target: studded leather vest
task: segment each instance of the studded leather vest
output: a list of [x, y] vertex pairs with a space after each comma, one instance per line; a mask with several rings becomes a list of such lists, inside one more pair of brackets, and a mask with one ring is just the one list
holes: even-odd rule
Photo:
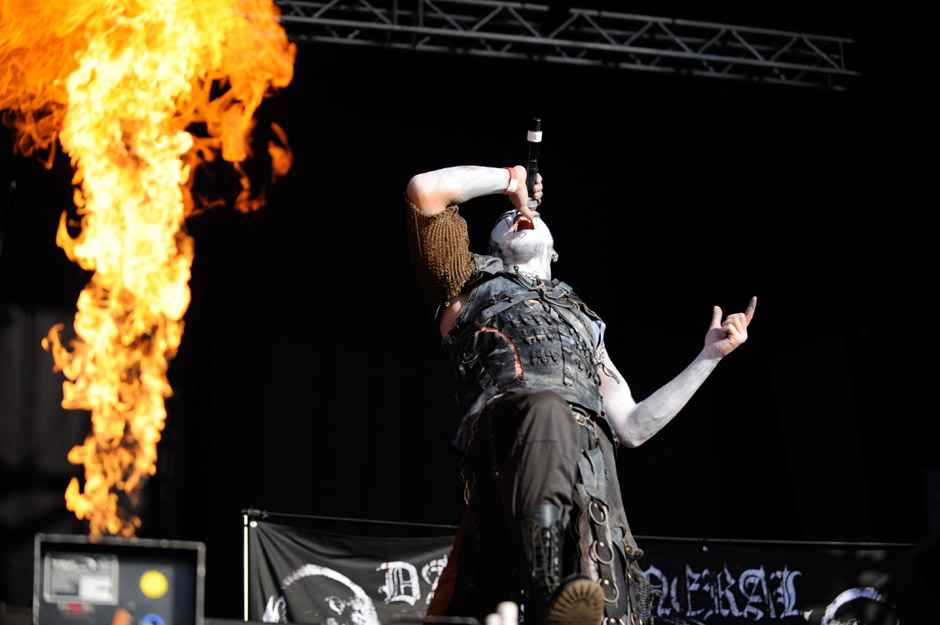
[[583, 304], [566, 283], [557, 281], [545, 282], [515, 273], [504, 271], [477, 276], [482, 282], [474, 287], [453, 328], [443, 341], [456, 367], [457, 392], [461, 418], [454, 444], [459, 449], [466, 450], [473, 422], [488, 400], [499, 394], [515, 388], [544, 389], [555, 391], [570, 403], [598, 415], [602, 414], [597, 352], [603, 337], [604, 325], [600, 318]]

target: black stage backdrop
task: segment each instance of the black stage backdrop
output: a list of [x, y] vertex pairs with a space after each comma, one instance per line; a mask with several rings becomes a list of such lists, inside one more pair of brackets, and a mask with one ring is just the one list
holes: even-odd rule
[[[207, 616], [241, 616], [241, 510], [250, 507], [316, 515], [455, 524], [462, 510], [457, 458], [448, 447], [455, 420], [450, 373], [408, 265], [400, 196], [412, 174], [458, 163], [508, 166], [526, 159], [525, 128], [530, 115], [543, 117], [544, 216], [554, 232], [560, 257], [555, 269], [608, 323], [607, 348], [640, 399], [680, 372], [699, 350], [713, 304], [740, 311], [753, 293], [761, 298], [748, 343], [721, 365], [676, 421], [638, 450], [621, 450], [618, 462], [633, 530], [642, 535], [725, 538], [918, 543], [922, 551], [914, 574], [937, 585], [940, 567], [931, 533], [939, 526], [938, 462], [932, 430], [935, 332], [931, 326], [937, 165], [937, 86], [927, 67], [931, 25], [848, 4], [800, 2], [738, 13], [723, 4], [721, 20], [852, 36], [859, 42], [848, 50], [862, 77], [836, 92], [620, 71], [300, 43], [293, 84], [261, 107], [256, 146], [264, 146], [269, 121], [283, 125], [296, 156], [292, 173], [267, 192], [268, 206], [248, 216], [221, 207], [189, 220], [196, 249], [183, 345], [169, 372], [173, 391], [156, 474], [143, 491], [141, 536], [205, 541], [207, 548]], [[61, 410], [61, 380], [39, 342], [54, 323], [70, 324], [85, 276], [54, 244], [57, 219], [73, 200], [68, 159], [59, 157], [51, 170], [12, 154], [4, 133], [0, 173], [0, 601], [26, 606], [31, 592], [31, 547], [34, 533], [85, 532], [64, 507], [63, 491], [77, 470], [65, 457], [89, 429], [88, 415]], [[465, 207], [477, 251], [506, 199], [493, 196]], [[703, 6], [660, 3], [647, 12], [709, 18]], [[234, 181], [221, 172], [198, 182], [206, 190], [226, 192]]]

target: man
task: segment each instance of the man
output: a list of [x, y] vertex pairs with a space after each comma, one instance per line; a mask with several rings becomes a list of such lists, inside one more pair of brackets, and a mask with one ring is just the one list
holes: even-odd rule
[[[467, 507], [449, 564], [428, 614], [485, 617], [502, 599], [524, 604], [525, 621], [534, 625], [584, 625], [650, 622], [650, 588], [636, 563], [640, 553], [626, 522], [614, 459], [615, 444], [636, 447], [652, 437], [678, 413], [723, 357], [744, 342], [757, 302], [753, 297], [745, 312], [723, 317], [716, 306], [702, 352], [675, 378], [639, 404], [608, 355], [603, 342], [605, 324], [562, 282], [551, 280], [551, 263], [556, 257], [552, 235], [539, 213], [529, 209], [524, 166], [508, 168], [454, 167], [418, 174], [407, 186], [409, 242], [413, 266], [455, 365], [461, 417], [454, 445], [463, 452]], [[456, 206], [482, 195], [506, 193], [514, 208], [502, 216], [490, 234], [490, 255], [470, 254], [466, 224]], [[532, 197], [540, 204], [543, 191], [539, 176]]]

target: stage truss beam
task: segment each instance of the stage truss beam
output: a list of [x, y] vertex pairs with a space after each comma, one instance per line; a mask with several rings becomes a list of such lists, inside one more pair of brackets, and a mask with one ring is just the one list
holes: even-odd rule
[[849, 38], [699, 21], [573, 8], [557, 9], [548, 5], [494, 0], [275, 0], [282, 13], [281, 21], [292, 39], [341, 44], [371, 46], [636, 70], [830, 89], [844, 89], [846, 81], [858, 74], [846, 65], [845, 48], [855, 42]]

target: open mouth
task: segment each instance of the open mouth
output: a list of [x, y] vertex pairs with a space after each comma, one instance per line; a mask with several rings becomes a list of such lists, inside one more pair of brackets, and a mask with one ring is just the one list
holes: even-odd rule
[[534, 224], [530, 219], [520, 213], [516, 218], [513, 224], [513, 231], [528, 230], [534, 229]]

